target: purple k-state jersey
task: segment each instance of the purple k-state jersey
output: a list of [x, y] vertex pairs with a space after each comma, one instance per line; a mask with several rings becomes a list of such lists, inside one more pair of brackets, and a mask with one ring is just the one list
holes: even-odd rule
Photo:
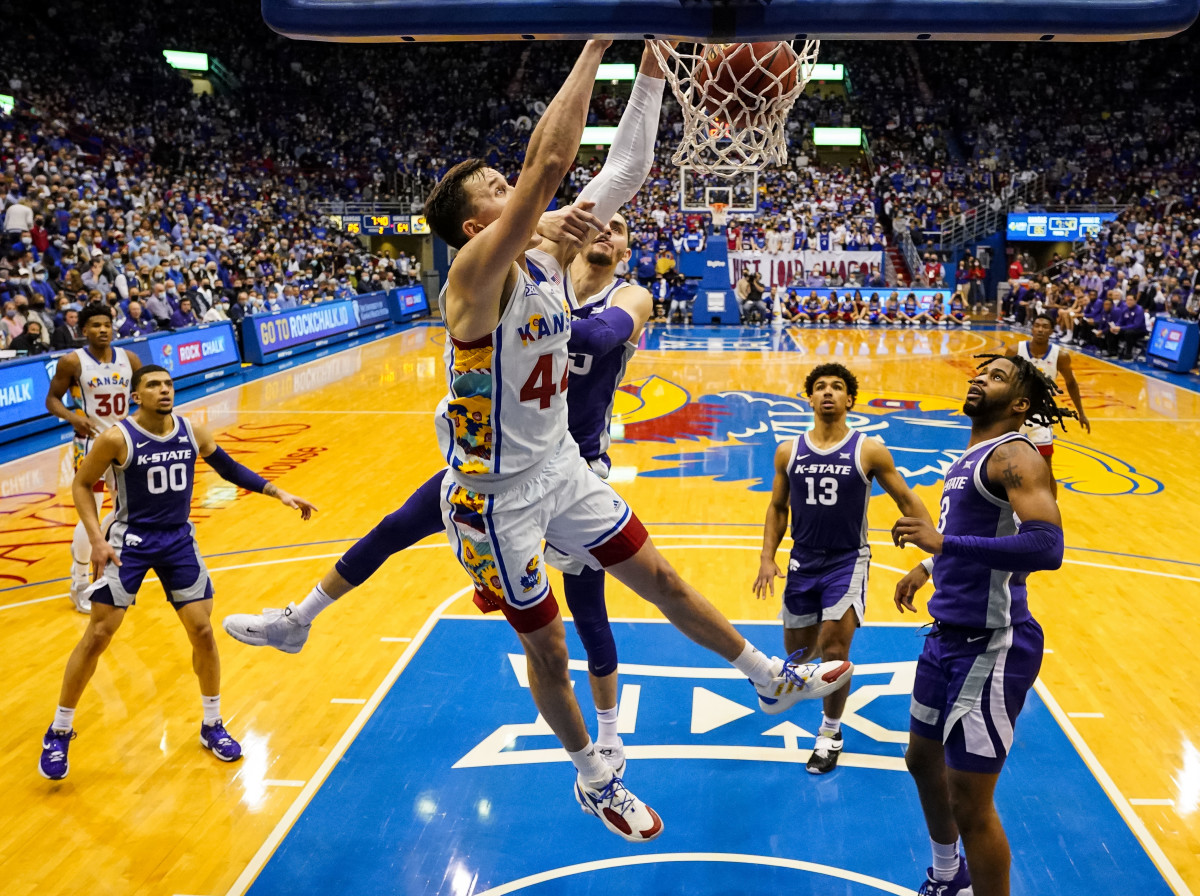
[[871, 481], [864, 472], [861, 457], [864, 434], [852, 430], [842, 441], [828, 449], [816, 449], [803, 434], [797, 438], [787, 469], [790, 491], [791, 526], [795, 556], [802, 552], [835, 552], [857, 550], [867, 544], [867, 507], [871, 492]]
[[[933, 578], [935, 589], [927, 608], [935, 620], [950, 625], [981, 629], [1000, 629], [1032, 619], [1027, 603], [1026, 574], [993, 569], [967, 558], [938, 555], [934, 559]], [[990, 483], [986, 471], [987, 461], [994, 450], [1002, 444], [1020, 441], [1037, 450], [1029, 439], [1020, 433], [1008, 433], [971, 447], [951, 465], [946, 474], [940, 508], [939, 531], [946, 535], [994, 538], [1016, 535], [1018, 523], [1003, 487]]]
[[[611, 441], [609, 432], [617, 388], [624, 377], [628, 362], [637, 349], [632, 342], [627, 342], [619, 349], [600, 357], [577, 351], [568, 343], [570, 380], [567, 400], [569, 432], [577, 443], [583, 458], [588, 461], [606, 457]], [[630, 284], [623, 280], [615, 279], [601, 291], [572, 312], [575, 319], [586, 319], [609, 308], [616, 293]]]
[[117, 424], [126, 442], [127, 458], [123, 465], [114, 464], [115, 489], [114, 502], [115, 519], [132, 527], [161, 528], [180, 526], [188, 522], [194, 479], [194, 470], [199, 450], [190, 422], [175, 414], [173, 428], [165, 436], [155, 436], [138, 426], [131, 416]]

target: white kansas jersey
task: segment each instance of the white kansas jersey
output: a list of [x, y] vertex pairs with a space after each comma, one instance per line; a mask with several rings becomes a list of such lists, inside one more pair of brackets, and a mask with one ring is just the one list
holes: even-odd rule
[[80, 363], [80, 373], [76, 383], [79, 390], [82, 408], [88, 420], [101, 430], [106, 430], [127, 416], [131, 389], [132, 369], [127, 353], [122, 347], [110, 346], [112, 361], [105, 363], [98, 361], [87, 347], [76, 349], [75, 353]]
[[[495, 331], [470, 343], [448, 336], [444, 354], [449, 393], [438, 405], [436, 422], [439, 445], [455, 481], [474, 492], [492, 493], [506, 489], [543, 465], [567, 433], [568, 340], [570, 335], [569, 287], [565, 274], [553, 257], [534, 249], [526, 253], [529, 275], [521, 271]], [[438, 300], [445, 319], [445, 289]]]
[[1031, 354], [1029, 341], [1021, 341], [1018, 346], [1017, 352], [1019, 356], [1029, 361], [1041, 372], [1053, 381], [1057, 379], [1058, 373], [1058, 362], [1060, 349], [1059, 345], [1051, 343], [1047, 352], [1044, 356], [1036, 357]]

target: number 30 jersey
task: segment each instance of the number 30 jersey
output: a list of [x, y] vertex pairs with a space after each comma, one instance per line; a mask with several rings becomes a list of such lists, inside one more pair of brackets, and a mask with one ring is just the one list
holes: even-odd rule
[[795, 551], [813, 551], [834, 552], [857, 550], [868, 544], [867, 509], [872, 487], [870, 480], [863, 470], [861, 456], [864, 434], [852, 430], [845, 439], [827, 450], [813, 447], [804, 434], [797, 438], [787, 468], [790, 490], [791, 530]]
[[[497, 326], [489, 335], [467, 343], [447, 335], [444, 357], [449, 392], [439, 404], [435, 417], [439, 445], [455, 482], [477, 493], [495, 493], [510, 487], [541, 467], [567, 433], [568, 344], [571, 318], [566, 275], [553, 257], [535, 249], [525, 253], [529, 274], [521, 272]], [[438, 300], [445, 319], [445, 289]]]
[[82, 409], [87, 419], [101, 430], [107, 429], [126, 417], [128, 413], [132, 374], [132, 368], [125, 349], [111, 345], [112, 361], [103, 363], [94, 357], [88, 348], [79, 348], [74, 351], [80, 362], [80, 374], [76, 382], [80, 392]]
[[143, 429], [130, 417], [116, 424], [126, 442], [127, 456], [124, 464], [114, 464], [114, 520], [136, 527], [155, 529], [179, 526], [188, 522], [194, 479], [194, 469], [199, 450], [190, 422], [178, 415], [173, 415], [174, 425], [166, 435], [156, 436]]

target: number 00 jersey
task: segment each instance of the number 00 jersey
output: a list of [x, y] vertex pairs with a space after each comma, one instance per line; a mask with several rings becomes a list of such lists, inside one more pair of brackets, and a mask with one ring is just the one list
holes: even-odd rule
[[[571, 332], [567, 279], [557, 262], [545, 252], [531, 250], [525, 255], [530, 274], [520, 273], [497, 326], [489, 335], [468, 343], [448, 335], [444, 355], [449, 393], [439, 404], [435, 418], [439, 445], [455, 481], [474, 492], [495, 493], [511, 486], [542, 466], [567, 433], [568, 340]], [[445, 318], [445, 289], [438, 300]]]
[[791, 524], [794, 551], [815, 551], [836, 552], [856, 550], [868, 544], [867, 508], [871, 492], [871, 481], [863, 471], [861, 456], [864, 434], [852, 430], [841, 442], [827, 449], [816, 449], [803, 434], [796, 439], [787, 470], [790, 488]]
[[124, 464], [114, 464], [114, 519], [133, 527], [157, 529], [185, 525], [188, 521], [194, 478], [194, 470], [199, 451], [190, 422], [178, 415], [174, 415], [174, 427], [164, 436], [155, 436], [140, 427], [131, 417], [117, 423], [126, 442], [127, 458]]

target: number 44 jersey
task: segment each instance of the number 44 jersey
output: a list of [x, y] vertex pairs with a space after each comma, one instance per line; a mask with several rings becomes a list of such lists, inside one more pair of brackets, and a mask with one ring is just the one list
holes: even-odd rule
[[791, 529], [795, 552], [836, 552], [857, 550], [868, 544], [867, 508], [871, 492], [871, 481], [863, 471], [861, 456], [864, 434], [852, 430], [842, 441], [827, 449], [814, 448], [804, 434], [797, 438], [787, 467], [790, 489]]
[[[476, 341], [465, 342], [448, 335], [444, 352], [449, 391], [438, 407], [436, 421], [439, 444], [454, 481], [476, 493], [496, 493], [523, 481], [542, 467], [567, 435], [568, 342], [571, 316], [567, 297], [570, 287], [564, 273], [553, 257], [535, 249], [525, 253], [529, 273], [521, 272], [494, 331]], [[439, 299], [445, 320], [445, 290]]]

